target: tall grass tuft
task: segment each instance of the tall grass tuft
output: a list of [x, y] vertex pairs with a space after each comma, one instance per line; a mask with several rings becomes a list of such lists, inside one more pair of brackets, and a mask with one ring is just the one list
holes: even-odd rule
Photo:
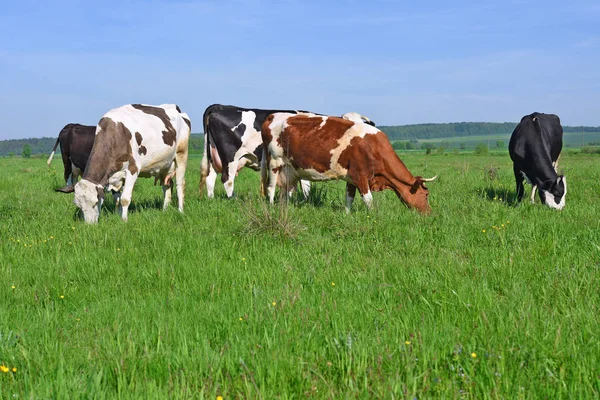
[[250, 199], [242, 202], [239, 210], [246, 222], [242, 230], [244, 235], [266, 235], [275, 238], [286, 240], [296, 240], [307, 229], [300, 222], [292, 217], [289, 206], [286, 201], [279, 201], [277, 205], [271, 206], [265, 201], [254, 199]]

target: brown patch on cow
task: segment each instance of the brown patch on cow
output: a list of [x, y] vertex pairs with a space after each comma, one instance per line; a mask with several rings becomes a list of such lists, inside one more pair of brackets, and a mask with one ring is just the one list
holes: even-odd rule
[[175, 105], [176, 109], [178, 113], [181, 113], [181, 110], [179, 106], [177, 105]]
[[343, 137], [347, 130], [353, 126], [354, 122], [340, 118], [328, 117], [324, 125], [320, 127], [323, 121], [322, 117], [310, 117], [302, 115], [297, 115], [287, 119], [288, 127], [281, 132], [277, 143], [283, 148], [284, 153], [293, 155], [292, 160], [292, 164], [295, 168], [306, 169], [313, 169], [321, 173], [323, 173], [330, 170], [331, 160], [331, 151], [339, 146], [338, 140]]
[[103, 117], [98, 124], [99, 130], [94, 143], [85, 171], [82, 178], [105, 186], [108, 182], [109, 177], [116, 172], [122, 170], [124, 163], [133, 160], [131, 144], [132, 135], [129, 129], [121, 122], [116, 122], [108, 117]]
[[134, 158], [130, 156], [129, 160], [128, 169], [131, 174], [134, 175], [138, 172], [139, 169], [138, 169]]
[[142, 139], [141, 133], [137, 132], [135, 134], [136, 141], [139, 147], [141, 145], [143, 137]]
[[160, 118], [166, 128], [167, 129], [162, 131], [163, 137], [163, 141], [166, 145], [171, 146], [175, 145], [176, 139], [176, 131], [171, 122], [169, 117], [166, 112], [163, 108], [145, 105], [137, 104], [132, 104], [132, 107], [141, 111], [147, 114]]
[[138, 150], [138, 154], [142, 155], [146, 155], [147, 153], [147, 148], [144, 146], [140, 146]]
[[269, 114], [263, 123], [261, 127], [261, 134], [263, 141], [264, 144], [267, 145], [272, 141], [272, 134], [269, 126], [272, 122], [274, 118], [274, 114]]
[[182, 117], [184, 121], [188, 126], [190, 130], [191, 133], [191, 121], [188, 119], [184, 117]]

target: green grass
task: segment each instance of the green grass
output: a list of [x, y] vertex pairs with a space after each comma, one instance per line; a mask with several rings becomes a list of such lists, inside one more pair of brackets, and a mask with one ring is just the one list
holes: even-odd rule
[[560, 162], [569, 183], [566, 207], [561, 213], [535, 203], [513, 206], [514, 182], [509, 156], [437, 155], [425, 156], [421, 153], [401, 156], [413, 174], [441, 177], [429, 185], [433, 214], [427, 218], [405, 208], [390, 191], [375, 194], [375, 209], [369, 213], [358, 198], [351, 215], [344, 214], [344, 183], [320, 184], [316, 200], [292, 202], [287, 209], [265, 206], [258, 196], [259, 174], [245, 169], [236, 180], [237, 199], [226, 200], [221, 184], [214, 200], [198, 198], [199, 158], [190, 159], [184, 216], [173, 207], [161, 212], [161, 190], [149, 180], [137, 181], [128, 223], [121, 222], [109, 200], [98, 225], [88, 226], [76, 219], [72, 196], [51, 191], [61, 185], [62, 168], [57, 160], [49, 170], [42, 159], [0, 159], [3, 175], [0, 186], [0, 364], [18, 371], [0, 372], [0, 398], [216, 398], [395, 398], [591, 398], [600, 396], [600, 244], [598, 156], [564, 155]]

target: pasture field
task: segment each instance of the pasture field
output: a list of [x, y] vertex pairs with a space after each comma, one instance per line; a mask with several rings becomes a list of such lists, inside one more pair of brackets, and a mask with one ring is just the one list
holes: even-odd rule
[[357, 197], [352, 215], [344, 214], [344, 183], [318, 184], [309, 202], [296, 198], [287, 206], [266, 207], [258, 195], [259, 174], [244, 169], [236, 181], [237, 198], [227, 201], [221, 184], [214, 200], [198, 197], [199, 157], [189, 159], [184, 216], [173, 207], [162, 213], [162, 191], [149, 179], [137, 181], [127, 224], [118, 219], [109, 195], [98, 225], [88, 226], [76, 219], [72, 196], [52, 191], [62, 184], [62, 166], [57, 159], [49, 169], [43, 159], [0, 158], [0, 338], [0, 398], [261, 398], [591, 398], [600, 396], [600, 156], [564, 155], [559, 162], [569, 182], [566, 207], [560, 212], [526, 202], [515, 208], [512, 167], [508, 154], [481, 156], [467, 154], [425, 155], [421, 152], [401, 156], [413, 174], [440, 177], [429, 185], [432, 216], [422, 216], [405, 208], [391, 191], [375, 193], [375, 209], [369, 212]]

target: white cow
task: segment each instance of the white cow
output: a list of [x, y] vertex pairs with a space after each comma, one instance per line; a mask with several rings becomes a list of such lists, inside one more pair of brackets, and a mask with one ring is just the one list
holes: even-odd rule
[[167, 208], [171, 201], [172, 177], [176, 178], [179, 211], [183, 212], [185, 176], [188, 152], [188, 144], [191, 128], [191, 119], [174, 104], [165, 104], [157, 106], [130, 104], [111, 110], [104, 115], [96, 127], [96, 138], [82, 179], [75, 187], [75, 204], [82, 210], [86, 223], [97, 223], [104, 198], [104, 189], [112, 190], [122, 219], [126, 221], [133, 188], [138, 177], [153, 177], [162, 184], [164, 198], [163, 210]]

